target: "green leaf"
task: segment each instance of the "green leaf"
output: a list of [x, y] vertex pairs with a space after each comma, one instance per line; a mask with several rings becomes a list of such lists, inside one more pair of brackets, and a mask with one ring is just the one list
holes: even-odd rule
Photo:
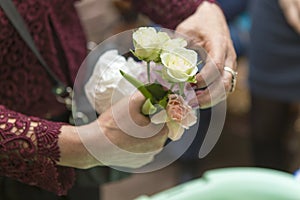
[[158, 103], [162, 108], [166, 108], [167, 107], [168, 99], [168, 95], [165, 95], [167, 96], [163, 96], [165, 97], [161, 99]]
[[127, 80], [139, 90], [146, 98], [147, 99], [143, 106], [142, 110], [143, 114], [154, 114], [157, 110], [158, 108], [163, 109], [161, 108], [166, 108], [168, 100], [168, 96], [171, 92], [171, 90], [166, 90], [163, 86], [158, 83], [145, 84], [128, 74], [127, 74], [121, 70], [120, 71], [120, 72], [125, 79]]
[[157, 110], [157, 108], [152, 104], [150, 99], [147, 99], [144, 103], [142, 107], [142, 113], [146, 115], [150, 115], [154, 114]]
[[145, 88], [151, 93], [154, 98], [155, 102], [152, 101], [152, 103], [156, 103], [160, 101], [162, 99], [169, 94], [169, 91], [164, 89], [163, 86], [157, 83], [153, 83], [145, 85]]
[[144, 84], [145, 83], [143, 83], [132, 76], [126, 73], [121, 70], [120, 71], [121, 75], [134, 86], [148, 99], [151, 99], [149, 100], [153, 101], [153, 97], [152, 95], [147, 89]]
[[196, 83], [197, 81], [195, 76], [191, 76], [193, 77], [189, 77], [189, 80], [188, 78], [187, 82], [192, 83]]

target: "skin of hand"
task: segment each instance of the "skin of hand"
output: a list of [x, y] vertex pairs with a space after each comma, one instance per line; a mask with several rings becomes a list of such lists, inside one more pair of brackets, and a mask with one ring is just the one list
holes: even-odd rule
[[283, 12], [288, 23], [293, 27], [296, 32], [300, 34], [300, 0], [278, 0], [279, 4]]
[[[140, 110], [145, 99], [140, 93], [136, 93], [130, 97], [121, 100], [99, 116], [97, 120], [87, 125], [78, 127], [70, 126], [62, 126], [58, 144], [61, 152], [61, 158], [58, 164], [60, 165], [84, 169], [96, 166], [104, 165], [100, 161], [93, 157], [86, 148], [79, 136], [78, 132], [87, 132], [91, 133], [89, 137], [93, 144], [96, 139], [99, 147], [99, 151], [106, 151], [109, 155], [110, 146], [103, 142], [103, 137], [109, 138], [110, 142], [122, 149], [130, 152], [139, 153], [159, 152], [163, 147], [167, 138], [168, 130], [164, 125], [159, 127], [151, 123], [149, 118], [141, 114]], [[143, 128], [143, 127], [147, 126], [147, 131], [143, 131], [133, 136], [125, 130], [134, 130], [132, 123]], [[148, 137], [144, 136], [145, 132], [149, 132], [148, 131], [155, 135]], [[126, 106], [130, 106], [128, 108], [129, 113], [126, 112]], [[119, 159], [113, 157], [113, 153], [111, 159]], [[119, 120], [122, 120], [121, 124], [119, 124]], [[101, 136], [99, 139], [99, 134], [101, 131]], [[146, 157], [149, 154], [145, 154]]]
[[[162, 148], [167, 138], [168, 130], [166, 126], [160, 125], [155, 125], [151, 123], [149, 117], [144, 116], [141, 112], [141, 108], [145, 100], [144, 96], [138, 92], [130, 97], [123, 99], [100, 116], [98, 120], [102, 130], [107, 137], [116, 145], [120, 148], [130, 152], [139, 153], [145, 153], [154, 151], [158, 150]], [[128, 113], [124, 111], [127, 108]]]
[[208, 55], [205, 61], [205, 65], [197, 75], [196, 78], [197, 82], [197, 86], [200, 90], [196, 91], [197, 98], [200, 108], [207, 108], [213, 106], [226, 99], [231, 88], [232, 74], [224, 70], [224, 66], [227, 66], [236, 71], [237, 68], [236, 55], [230, 35], [228, 26], [224, 14], [218, 5], [204, 1], [204, 2], [200, 4], [195, 13], [179, 24], [176, 29], [177, 32], [186, 36], [192, 41], [193, 45], [199, 46], [204, 48]]

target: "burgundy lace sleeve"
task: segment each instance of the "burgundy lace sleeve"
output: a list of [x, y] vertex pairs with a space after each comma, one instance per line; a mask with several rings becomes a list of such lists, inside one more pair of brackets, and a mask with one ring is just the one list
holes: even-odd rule
[[56, 123], [33, 117], [28, 117], [19, 113], [11, 111], [0, 105], [0, 176], [4, 176], [13, 178], [27, 184], [36, 186], [55, 193], [59, 195], [65, 195], [68, 189], [70, 189], [74, 181], [74, 170], [71, 168], [57, 166], [56, 163], [60, 158], [60, 154], [58, 144], [58, 136], [62, 123]]
[[[179, 23], [195, 12], [197, 8], [204, 0], [133, 0], [133, 3], [137, 10], [138, 10], [149, 17], [150, 19], [166, 28], [174, 29]], [[211, 2], [215, 2], [215, 0], [207, 0], [205, 1]]]

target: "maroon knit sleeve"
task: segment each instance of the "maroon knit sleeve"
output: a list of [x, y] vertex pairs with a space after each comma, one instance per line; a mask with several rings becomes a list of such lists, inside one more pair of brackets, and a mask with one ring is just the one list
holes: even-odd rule
[[[159, 24], [166, 28], [175, 29], [177, 25], [189, 16], [195, 12], [197, 8], [204, 0], [133, 0], [133, 4], [137, 10], [146, 15], [154, 22]], [[216, 1], [214, 0], [206, 0], [206, 1], [214, 3]]]
[[11, 111], [0, 105], [0, 176], [4, 176], [12, 178], [27, 184], [36, 186], [55, 193], [58, 195], [65, 195], [68, 189], [70, 189], [75, 179], [74, 169], [70, 168], [57, 166], [56, 163], [60, 158], [60, 153], [58, 145], [58, 137], [62, 123], [56, 123], [33, 117], [29, 117], [22, 114]]

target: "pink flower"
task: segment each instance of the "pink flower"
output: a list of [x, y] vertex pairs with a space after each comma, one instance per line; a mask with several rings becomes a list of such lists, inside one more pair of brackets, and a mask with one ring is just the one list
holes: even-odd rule
[[180, 139], [184, 132], [184, 130], [195, 124], [197, 120], [196, 114], [192, 107], [187, 104], [184, 100], [182, 96], [175, 94], [171, 94], [167, 97], [169, 98], [166, 110], [163, 110], [151, 117], [151, 121], [155, 124], [166, 123], [169, 130], [169, 132], [168, 137], [174, 141]]

